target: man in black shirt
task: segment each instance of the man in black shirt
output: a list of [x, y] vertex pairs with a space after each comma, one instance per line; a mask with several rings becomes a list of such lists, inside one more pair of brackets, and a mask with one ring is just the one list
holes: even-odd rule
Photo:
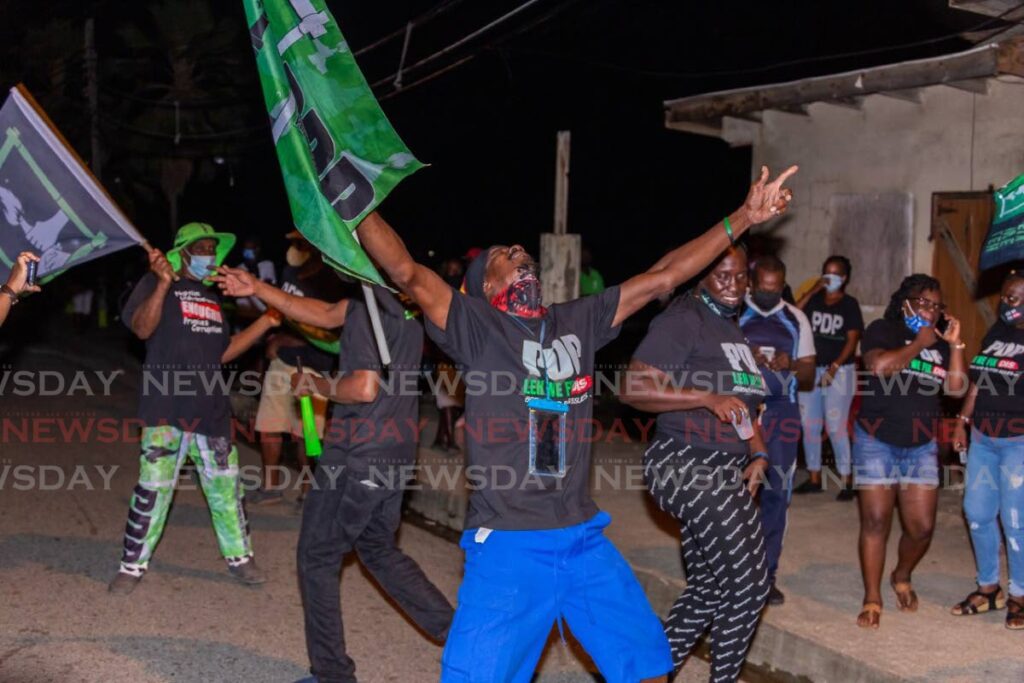
[[[263, 484], [261, 489], [246, 496], [250, 504], [277, 504], [283, 499], [278, 470], [284, 435], [288, 434], [297, 441], [299, 466], [305, 475], [310, 464], [305, 452], [297, 402], [291, 391], [291, 378], [299, 365], [316, 373], [330, 373], [336, 365], [339, 328], [319, 319], [314, 323], [287, 318], [289, 330], [274, 334], [267, 342], [267, 357], [271, 360], [264, 376], [263, 386], [255, 419], [255, 430], [259, 435], [263, 468]], [[288, 250], [287, 265], [282, 272], [281, 292], [298, 297], [306, 297], [329, 302], [345, 299], [344, 285], [333, 270], [324, 263], [321, 256], [297, 230], [286, 235], [292, 242]], [[328, 401], [324, 396], [315, 395], [311, 397], [314, 410], [315, 427], [319, 436], [323, 437]], [[304, 476], [297, 503], [301, 507], [303, 498], [309, 487], [309, 478]], [[265, 307], [260, 298], [250, 297]]]
[[266, 577], [256, 568], [243, 506], [238, 467], [238, 453], [231, 441], [230, 406], [227, 387], [220, 381], [223, 364], [237, 358], [280, 320], [264, 314], [239, 334], [231, 336], [222, 309], [221, 297], [208, 279], [216, 265], [221, 264], [235, 242], [234, 235], [215, 232], [209, 224], [191, 223], [181, 227], [167, 256], [155, 249], [150, 252], [150, 272], [139, 281], [122, 311], [122, 320], [147, 345], [139, 411], [144, 426], [141, 437], [140, 479], [132, 495], [120, 570], [109, 586], [110, 593], [129, 595], [141, 579], [163, 530], [181, 465], [187, 455], [195, 465], [210, 510], [220, 549], [234, 578], [246, 584], [262, 584]]
[[399, 287], [423, 309], [431, 338], [467, 373], [466, 426], [471, 493], [462, 546], [467, 556], [458, 607], [442, 660], [443, 682], [529, 680], [553, 624], [563, 617], [608, 681], [635, 681], [661, 676], [672, 669], [667, 639], [627, 563], [602, 533], [611, 518], [594, 504], [589, 492], [590, 450], [572, 427], [587, 424], [592, 416], [594, 353], [617, 335], [621, 322], [659, 295], [696, 276], [742, 232], [784, 210], [792, 194], [780, 184], [796, 170], [794, 166], [770, 184], [766, 167], [752, 187], [744, 206], [702, 236], [663, 256], [650, 270], [600, 294], [549, 307], [542, 307], [536, 261], [519, 245], [490, 247], [467, 268], [466, 294], [458, 293], [428, 267], [415, 263], [398, 236], [377, 213], [369, 215], [357, 229], [363, 246]]
[[223, 268], [217, 280], [226, 293], [235, 296], [255, 296], [294, 322], [341, 329], [339, 365], [341, 377], [331, 378], [304, 373], [293, 373], [291, 383], [296, 395], [320, 394], [334, 402], [325, 435], [325, 450], [316, 469], [314, 485], [306, 496], [298, 552], [299, 581], [304, 603], [306, 639], [313, 683], [355, 683], [355, 664], [345, 651], [338, 579], [345, 556], [354, 550], [366, 568], [389, 595], [422, 630], [437, 641], [444, 641], [454, 612], [444, 595], [430, 582], [416, 562], [398, 549], [394, 540], [401, 521], [401, 506], [406, 482], [401, 478], [415, 461], [418, 429], [418, 393], [401, 391], [406, 379], [420, 375], [423, 343], [422, 325], [384, 288], [373, 288], [381, 309], [381, 325], [392, 358], [387, 381], [382, 377], [382, 369], [367, 307], [355, 298], [331, 302], [282, 291], [238, 269]]

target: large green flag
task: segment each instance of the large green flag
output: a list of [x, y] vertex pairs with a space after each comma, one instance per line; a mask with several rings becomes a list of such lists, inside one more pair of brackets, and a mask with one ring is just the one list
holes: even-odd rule
[[415, 159], [388, 121], [358, 67], [350, 49], [323, 0], [243, 0], [274, 139], [296, 228], [324, 254], [325, 260], [335, 268], [367, 281], [382, 284], [381, 278], [352, 233], [360, 221], [377, 206], [402, 179], [424, 166]]

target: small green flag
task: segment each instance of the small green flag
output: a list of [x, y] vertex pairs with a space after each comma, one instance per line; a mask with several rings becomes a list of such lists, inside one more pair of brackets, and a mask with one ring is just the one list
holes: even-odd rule
[[324, 254], [325, 261], [337, 269], [364, 280], [382, 285], [381, 277], [351, 232], [372, 211], [402, 179], [423, 167], [400, 139], [378, 104], [324, 0], [243, 0], [267, 109], [271, 118], [272, 132], [296, 228]]

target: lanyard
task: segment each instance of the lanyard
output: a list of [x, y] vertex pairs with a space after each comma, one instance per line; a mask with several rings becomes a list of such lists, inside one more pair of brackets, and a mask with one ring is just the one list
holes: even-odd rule
[[[545, 351], [543, 345], [546, 329], [546, 318], [541, 320], [541, 327], [538, 341], [541, 347], [541, 352], [542, 366], [541, 370], [545, 391], [545, 398], [550, 400], [550, 390], [546, 366], [546, 362]], [[511, 314], [507, 314], [511, 319], [525, 331], [532, 336], [533, 334], [529, 327], [515, 316]]]

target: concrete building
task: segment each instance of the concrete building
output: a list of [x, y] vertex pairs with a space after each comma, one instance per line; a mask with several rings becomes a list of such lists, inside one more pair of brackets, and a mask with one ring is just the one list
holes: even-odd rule
[[1024, 171], [1024, 38], [1011, 38], [956, 54], [783, 83], [700, 95], [666, 102], [666, 126], [674, 130], [718, 137], [731, 146], [751, 146], [754, 172], [764, 163], [776, 172], [795, 162], [801, 170], [790, 184], [796, 195], [789, 215], [768, 228], [780, 241], [780, 256], [787, 262], [793, 287], [820, 272], [821, 261], [831, 253], [842, 253], [853, 259], [855, 272], [850, 291], [862, 301], [867, 319], [878, 317], [899, 279], [911, 272], [935, 273], [942, 280], [947, 299], [964, 319], [968, 338], [976, 340], [991, 319], [990, 301], [979, 300], [975, 287], [977, 256], [991, 216], [991, 187], [1005, 184]]

